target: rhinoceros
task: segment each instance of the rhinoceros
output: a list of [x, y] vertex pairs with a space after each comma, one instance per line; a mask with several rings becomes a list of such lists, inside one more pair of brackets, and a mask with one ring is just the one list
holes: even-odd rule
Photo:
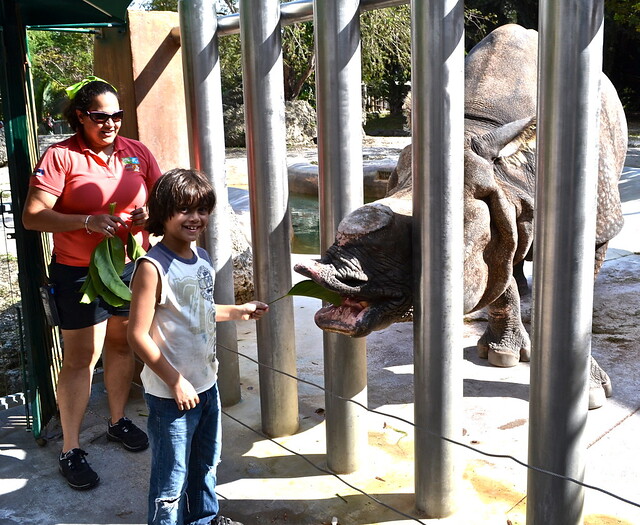
[[[526, 281], [519, 270], [525, 258], [531, 257], [534, 208], [537, 68], [537, 32], [511, 23], [496, 29], [474, 47], [465, 59], [464, 181], [464, 312], [469, 313], [487, 307], [488, 325], [477, 346], [479, 355], [495, 366], [510, 367], [530, 358], [531, 342], [520, 317], [520, 291], [526, 288]], [[395, 322], [410, 320], [413, 302], [411, 145], [402, 151], [385, 198], [359, 208], [344, 218], [339, 225], [335, 242], [319, 260], [295, 265], [295, 271], [344, 296], [340, 307], [328, 306], [316, 312], [315, 322], [322, 329], [356, 337], [366, 336]], [[602, 265], [609, 240], [619, 232], [623, 223], [618, 185], [626, 154], [627, 136], [626, 120], [621, 103], [611, 82], [602, 74], [601, 94], [599, 172], [594, 276]], [[611, 393], [610, 377], [591, 359], [590, 408], [600, 406]]]

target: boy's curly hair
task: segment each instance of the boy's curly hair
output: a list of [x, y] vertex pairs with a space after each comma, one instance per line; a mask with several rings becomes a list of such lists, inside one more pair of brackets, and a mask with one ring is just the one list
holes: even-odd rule
[[214, 190], [204, 174], [197, 170], [191, 169], [175, 168], [162, 175], [154, 184], [148, 202], [148, 219], [144, 228], [152, 234], [159, 236], [164, 234], [164, 223], [183, 208], [190, 209], [204, 207], [211, 213], [216, 205], [216, 198]]

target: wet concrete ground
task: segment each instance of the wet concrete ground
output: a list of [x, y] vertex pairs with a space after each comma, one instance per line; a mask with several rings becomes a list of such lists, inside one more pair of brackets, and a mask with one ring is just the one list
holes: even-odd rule
[[[456, 439], [476, 450], [459, 447], [458, 512], [445, 520], [429, 520], [415, 513], [413, 427], [395, 418], [413, 420], [412, 324], [396, 324], [367, 338], [369, 408], [383, 413], [367, 413], [368, 449], [361, 469], [340, 479], [326, 472], [325, 447], [324, 392], [307, 384], [299, 383], [300, 431], [293, 436], [269, 440], [258, 434], [261, 426], [257, 365], [240, 356], [242, 402], [225, 410], [228, 415], [223, 418], [224, 449], [218, 488], [224, 513], [249, 525], [267, 524], [328, 525], [334, 516], [340, 525], [427, 523], [525, 525], [527, 469], [510, 460], [488, 457], [480, 452], [506, 454], [527, 461], [529, 366], [524, 363], [510, 369], [493, 368], [476, 356], [475, 343], [485, 326], [482, 313], [465, 319], [463, 359], [464, 392], [461, 436]], [[640, 447], [637, 437], [640, 431], [640, 330], [638, 323], [640, 304], [640, 166], [628, 166], [620, 184], [626, 223], [622, 234], [612, 241], [608, 259], [595, 285], [592, 352], [613, 380], [614, 394], [603, 408], [589, 412], [586, 431], [586, 482], [640, 504]], [[41, 448], [26, 429], [23, 406], [0, 412], [0, 525], [29, 524], [145, 524], [149, 452], [130, 454], [105, 438], [107, 410], [103, 384], [96, 383], [80, 440], [93, 467], [100, 473], [101, 483], [95, 490], [81, 493], [70, 490], [57, 471], [56, 458], [60, 448], [59, 428], [50, 426], [47, 445]], [[314, 384], [323, 385], [322, 335], [311, 319], [320, 301], [296, 296], [294, 303], [298, 376]], [[640, 525], [640, 508], [595, 490], [585, 489], [585, 525]], [[257, 358], [254, 322], [238, 323], [239, 352]], [[133, 389], [128, 414], [143, 427], [147, 413], [139, 388]], [[413, 518], [399, 514], [383, 505], [388, 505]], [[523, 318], [528, 318], [526, 303]]]

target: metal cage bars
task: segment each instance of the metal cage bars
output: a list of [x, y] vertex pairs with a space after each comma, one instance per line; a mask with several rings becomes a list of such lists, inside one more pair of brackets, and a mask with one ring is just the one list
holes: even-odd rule
[[[540, 69], [539, 140], [542, 145], [564, 137], [585, 137], [573, 148], [541, 148], [536, 221], [540, 224], [563, 224], [563, 218], [574, 217], [573, 242], [560, 244], [553, 228], [540, 228], [537, 240], [533, 347], [540, 357], [532, 360], [530, 442], [530, 462], [581, 479], [584, 471], [582, 436], [587, 411], [583, 396], [555, 396], [567, 378], [584, 393], [587, 387], [586, 363], [590, 350], [589, 320], [593, 289], [583, 284], [591, 279], [584, 264], [575, 269], [575, 260], [582, 260], [591, 232], [587, 218], [597, 171], [585, 161], [595, 149], [593, 128], [598, 125], [596, 103], [602, 51], [602, 0], [563, 4], [542, 0], [540, 7]], [[439, 213], [418, 213], [415, 219], [418, 259], [416, 279], [419, 284], [415, 326], [416, 390], [427, 394], [416, 395], [416, 418], [425, 418], [445, 435], [460, 429], [455, 416], [462, 395], [457, 363], [456, 316], [461, 316], [457, 244], [439, 239], [441, 227], [453, 233], [450, 240], [462, 238], [459, 204], [462, 197], [452, 175], [460, 163], [462, 115], [454, 97], [461, 84], [459, 76], [463, 39], [461, 2], [412, 0], [413, 64], [427, 65], [419, 76], [413, 67], [414, 112], [420, 118], [413, 118], [414, 197], [435, 206]], [[282, 226], [287, 223], [282, 205], [286, 200], [286, 179], [282, 158], [283, 99], [274, 83], [281, 57], [279, 25], [314, 20], [322, 35], [322, 46], [316, 38], [319, 82], [332, 78], [342, 96], [350, 96], [349, 87], [341, 83], [356, 76], [339, 70], [338, 56], [355, 57], [360, 37], [344, 16], [357, 10], [403, 5], [406, 1], [317, 2], [302, 0], [280, 5], [277, 0], [262, 0], [240, 14], [217, 19], [217, 36], [236, 33], [242, 28], [247, 126], [253, 241], [258, 256], [256, 282], [259, 294], [268, 297], [277, 284], [282, 290], [291, 276], [281, 269], [291, 262]], [[443, 517], [455, 511], [455, 458], [450, 449], [425, 436], [416, 435], [416, 504], [431, 517]], [[327, 175], [324, 163], [347, 175], [355, 166], [353, 151], [329, 152], [330, 128], [340, 137], [335, 121], [335, 104], [323, 94], [319, 83], [318, 107], [321, 201], [323, 232], [336, 227], [335, 220], [353, 206], [340, 201], [352, 181]], [[581, 524], [584, 489], [534, 473], [529, 476], [528, 522], [566, 525]], [[260, 379], [264, 429], [269, 436], [295, 432], [297, 401], [289, 403], [281, 397], [296, 392], [262, 371]], [[286, 368], [296, 365], [292, 328], [281, 311], [259, 325], [259, 354], [272, 364], [281, 360]], [[358, 423], [335, 442], [333, 432], [327, 432], [327, 450], [360, 443]], [[358, 465], [357, 451], [346, 452], [332, 468], [344, 472]], [[338, 117], [344, 129], [354, 128], [359, 108]], [[346, 377], [334, 378], [333, 356], [329, 355], [329, 384], [343, 387]], [[552, 112], [551, 108], [572, 107], [570, 117]], [[557, 453], [549, 460], [544, 453], [553, 442]], [[579, 304], [566, 315], [553, 315], [567, 306]], [[366, 370], [357, 364], [356, 377], [366, 377]], [[349, 36], [338, 40], [335, 31], [346, 30]], [[566, 428], [558, 448], [557, 428]], [[545, 306], [545, 318], [541, 321], [535, 311]], [[571, 348], [556, 348], [569, 340]], [[366, 383], [354, 393], [363, 395]], [[580, 189], [576, 192], [566, 192], [568, 186]], [[344, 420], [345, 430], [355, 422]], [[564, 25], [577, 31], [561, 31]], [[183, 6], [197, 2], [181, 0]], [[340, 49], [330, 48], [339, 40]], [[574, 275], [570, 282], [562, 275]]]

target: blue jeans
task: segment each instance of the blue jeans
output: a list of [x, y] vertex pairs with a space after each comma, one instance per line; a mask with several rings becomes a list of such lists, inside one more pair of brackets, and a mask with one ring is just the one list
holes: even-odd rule
[[179, 410], [175, 400], [144, 394], [149, 409], [148, 432], [152, 452], [148, 508], [148, 524], [153, 525], [207, 525], [219, 512], [219, 503], [215, 491], [217, 466], [220, 460], [221, 442], [221, 410], [217, 384], [199, 395], [200, 402], [195, 408], [185, 411]]

